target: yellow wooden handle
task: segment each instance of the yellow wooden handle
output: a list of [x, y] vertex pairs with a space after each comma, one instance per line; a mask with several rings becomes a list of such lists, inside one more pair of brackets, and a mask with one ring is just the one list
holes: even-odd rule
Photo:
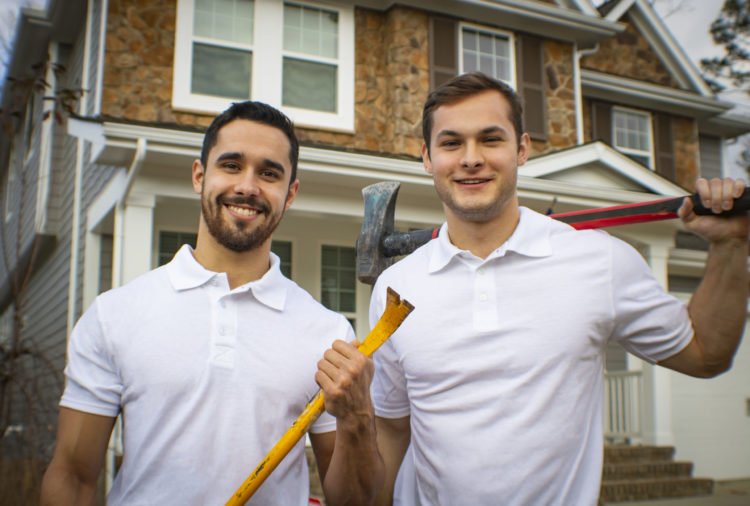
[[[319, 391], [307, 405], [302, 413], [245, 481], [227, 502], [226, 506], [243, 506], [317, 419], [325, 409], [323, 392]], [[386, 341], [414, 308], [408, 301], [402, 300], [396, 292], [389, 287], [387, 291], [387, 302], [385, 310], [378, 322], [357, 349], [368, 357]]]

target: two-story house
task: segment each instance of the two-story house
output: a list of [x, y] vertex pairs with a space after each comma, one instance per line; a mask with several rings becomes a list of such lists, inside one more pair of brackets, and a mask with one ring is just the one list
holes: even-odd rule
[[[78, 317], [101, 291], [120, 285], [169, 260], [182, 243], [194, 241], [201, 206], [190, 184], [190, 166], [199, 154], [203, 130], [230, 102], [251, 98], [282, 108], [295, 122], [302, 145], [299, 165], [300, 193], [275, 235], [274, 250], [282, 259], [283, 271], [327, 306], [346, 315], [360, 336], [366, 335], [370, 287], [356, 281], [354, 244], [362, 223], [362, 187], [385, 180], [401, 182], [395, 220], [400, 229], [433, 227], [443, 221], [442, 209], [420, 161], [422, 104], [431, 88], [460, 73], [479, 69], [511, 84], [525, 100], [525, 125], [532, 138], [532, 158], [519, 170], [518, 187], [521, 204], [543, 212], [553, 204], [556, 212], [643, 201], [688, 194], [696, 177], [722, 175], [721, 145], [750, 129], [750, 121], [732, 114], [732, 105], [717, 99], [646, 0], [612, 0], [597, 8], [584, 0], [50, 0], [47, 11], [23, 11], [8, 75], [21, 75], [42, 59], [64, 64], [66, 73], [46, 76], [51, 87], [86, 89], [74, 113], [61, 124], [42, 119], [50, 105], [40, 93], [17, 123], [14, 137], [0, 138], [3, 236], [7, 262], [0, 278], [0, 309], [6, 329], [0, 339], [7, 341], [15, 308], [22, 317], [22, 337], [43, 353], [45, 365], [27, 373], [51, 376], [37, 401], [53, 418], [60, 391], [66, 339]], [[608, 370], [629, 372], [613, 389], [634, 391], [624, 397], [608, 392], [609, 403], [627, 411], [605, 428], [610, 435], [653, 444], [675, 444], [680, 457], [695, 461], [697, 473], [716, 478], [750, 477], [750, 348], [739, 350], [734, 369], [717, 380], [698, 381], [643, 363], [616, 347], [608, 350]], [[687, 299], [702, 274], [706, 253], [674, 220], [620, 227], [609, 231], [636, 246], [667, 289]], [[13, 296], [13, 278], [30, 266], [32, 272], [21, 298]], [[3, 93], [4, 108], [14, 100], [10, 93]]]

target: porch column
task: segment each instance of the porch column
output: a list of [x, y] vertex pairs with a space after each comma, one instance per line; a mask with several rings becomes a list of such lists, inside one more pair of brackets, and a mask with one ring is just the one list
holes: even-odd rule
[[[643, 362], [643, 387], [644, 391], [643, 406], [643, 436], [645, 444], [668, 445], [674, 445], [674, 439], [672, 417], [671, 370]], [[657, 281], [667, 290], [668, 284], [668, 261], [669, 251], [673, 241], [668, 241], [656, 239], [649, 241], [649, 249], [646, 259]]]
[[152, 268], [152, 253], [153, 219], [155, 204], [155, 196], [151, 194], [132, 192], [127, 198], [124, 206], [117, 206], [115, 224], [115, 258], [119, 260], [120, 274], [117, 273], [117, 266], [113, 270], [114, 279], [113, 286], [121, 285], [148, 271]]

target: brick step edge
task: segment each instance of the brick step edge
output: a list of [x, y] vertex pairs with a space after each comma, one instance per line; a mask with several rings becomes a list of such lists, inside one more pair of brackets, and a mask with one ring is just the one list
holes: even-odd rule
[[603, 464], [603, 481], [610, 481], [654, 478], [675, 477], [690, 478], [692, 474], [693, 466], [692, 462], [658, 461], [646, 461], [642, 462], [608, 463]]
[[604, 446], [604, 463], [634, 462], [653, 461], [672, 461], [675, 450], [673, 446], [645, 446], [615, 445]]
[[713, 494], [714, 480], [699, 478], [681, 478], [679, 479], [648, 479], [625, 481], [603, 481], [600, 493], [600, 500], [606, 502], [612, 502], [681, 497], [690, 497]]

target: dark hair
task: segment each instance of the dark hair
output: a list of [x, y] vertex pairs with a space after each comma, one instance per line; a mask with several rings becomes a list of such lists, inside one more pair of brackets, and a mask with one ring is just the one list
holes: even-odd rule
[[289, 159], [291, 163], [291, 173], [290, 184], [296, 179], [297, 167], [299, 155], [299, 144], [295, 134], [293, 124], [287, 116], [277, 109], [262, 102], [246, 101], [234, 103], [212, 121], [205, 134], [200, 159], [205, 170], [209, 152], [216, 144], [219, 130], [224, 126], [234, 120], [239, 119], [248, 120], [278, 128], [287, 136], [290, 144]]
[[510, 106], [510, 118], [514, 128], [519, 148], [521, 141], [521, 137], [523, 133], [522, 108], [520, 98], [512, 88], [504, 83], [479, 72], [472, 72], [460, 75], [441, 85], [430, 93], [425, 103], [422, 118], [422, 126], [423, 138], [429, 153], [430, 145], [430, 138], [433, 125], [433, 116], [436, 109], [442, 106], [456, 103], [464, 99], [489, 90], [498, 91], [508, 102]]

